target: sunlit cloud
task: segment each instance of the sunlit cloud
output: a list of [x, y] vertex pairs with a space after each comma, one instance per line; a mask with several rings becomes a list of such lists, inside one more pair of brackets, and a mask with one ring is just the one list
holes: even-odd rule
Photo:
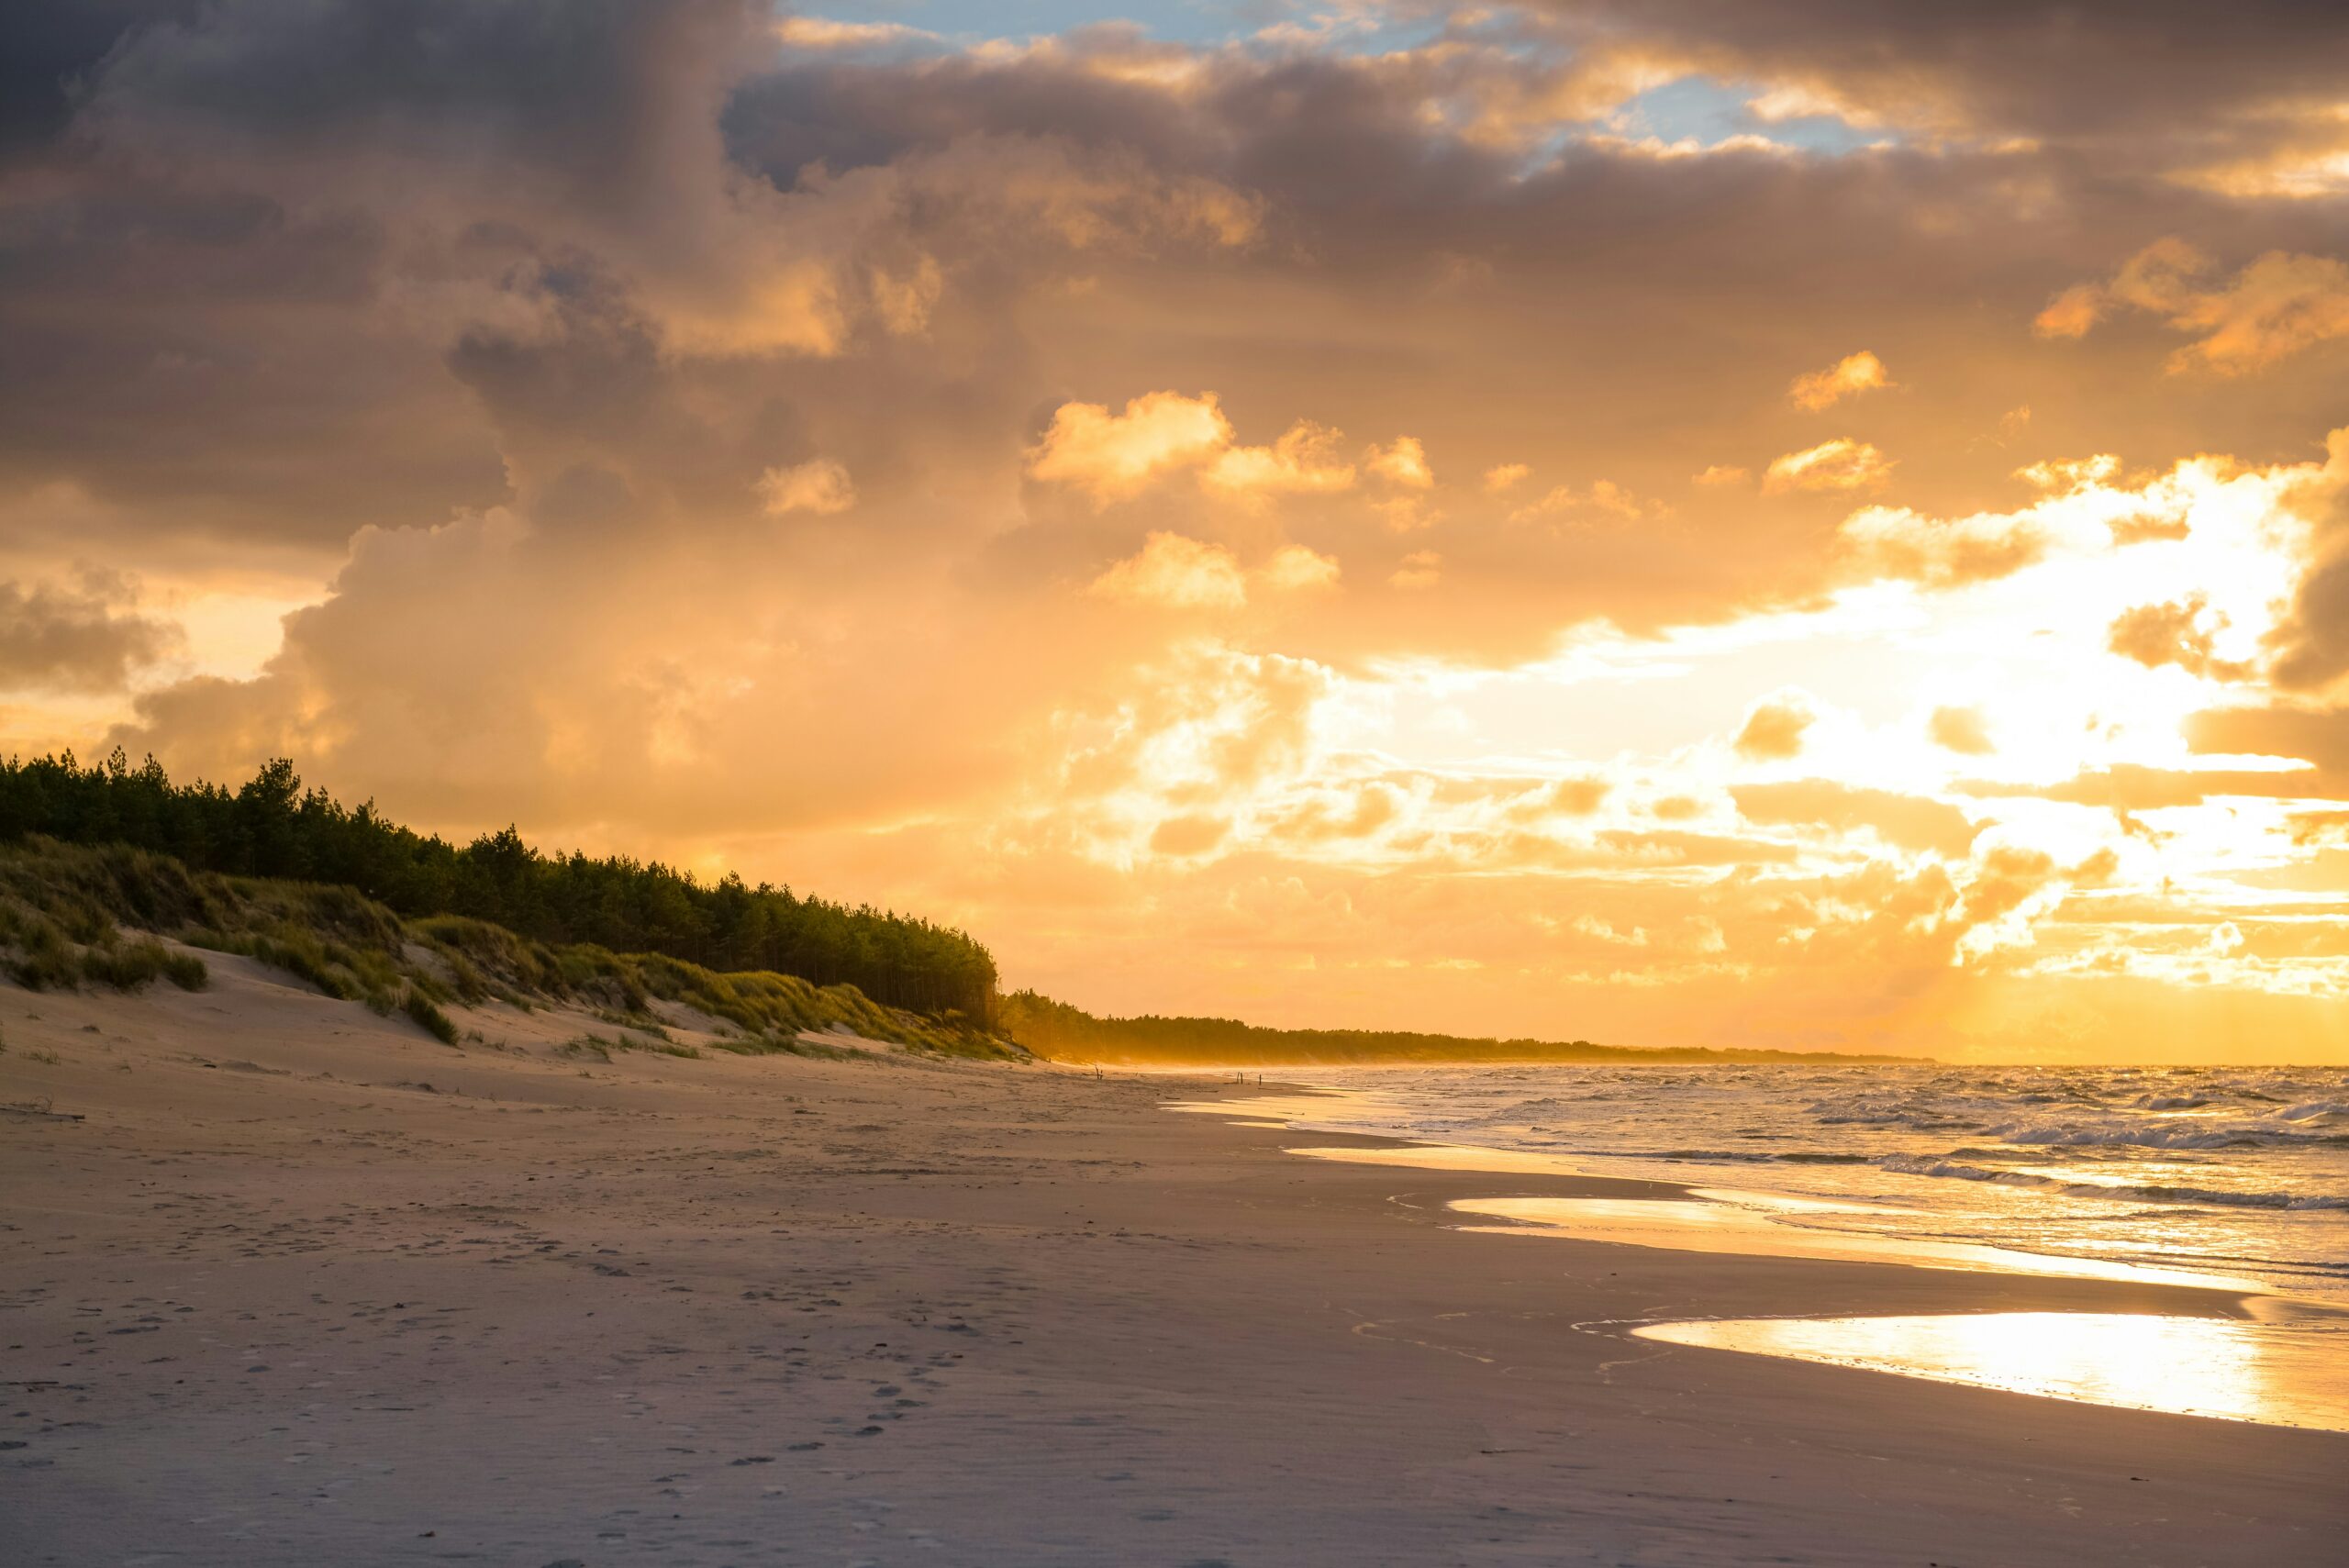
[[1839, 438], [1774, 459], [1764, 473], [1763, 487], [1765, 493], [1865, 491], [1878, 489], [1888, 482], [1897, 460], [1887, 459], [1874, 444], [1848, 438]]
[[1115, 415], [1104, 405], [1071, 403], [1057, 408], [1048, 429], [1028, 454], [1028, 473], [1040, 481], [1072, 484], [1088, 490], [1097, 502], [1133, 495], [1162, 471], [1198, 461], [1229, 446], [1233, 434], [1212, 393], [1193, 398], [1169, 391], [1136, 396]]
[[1371, 473], [1388, 484], [1408, 489], [1427, 489], [1434, 484], [1434, 475], [1428, 463], [1422, 444], [1416, 437], [1401, 436], [1384, 445], [1373, 445], [1365, 453], [1365, 465]]
[[1171, 533], [1152, 533], [1140, 554], [1119, 562], [1093, 581], [1088, 592], [1106, 598], [1179, 609], [1229, 609], [1244, 605], [1247, 595], [1245, 576], [1230, 550]]
[[2231, 376], [2252, 373], [2325, 342], [2349, 336], [2349, 266], [2334, 257], [2271, 250], [2246, 264], [2232, 279], [2214, 280], [2219, 266], [2209, 255], [2182, 240], [2165, 238], [2131, 258], [2108, 283], [2074, 285], [2043, 309], [2033, 324], [2042, 336], [2078, 339], [2112, 313], [2128, 309], [2157, 316], [2171, 330], [2193, 336], [2194, 341], [2174, 351], [2167, 363], [2172, 373], [2200, 370]]
[[1787, 396], [1794, 406], [1808, 412], [1819, 412], [1849, 396], [1894, 385], [1877, 355], [1864, 350], [1846, 356], [1830, 367], [1797, 377], [1788, 387]]

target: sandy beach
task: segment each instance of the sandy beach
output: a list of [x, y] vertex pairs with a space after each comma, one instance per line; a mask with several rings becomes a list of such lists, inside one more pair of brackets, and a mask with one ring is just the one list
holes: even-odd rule
[[1299, 1159], [1298, 1135], [1163, 1108], [1257, 1086], [854, 1053], [836, 1059], [562, 1055], [591, 1020], [493, 1007], [461, 1018], [493, 1041], [455, 1049], [239, 960], [215, 956], [210, 990], [124, 997], [1, 990], [0, 1318], [0, 1553], [11, 1564], [1162, 1564], [1174, 1568], [1391, 1564], [2337, 1564], [2349, 1532], [2349, 1436], [2100, 1407], [1638, 1340], [1630, 1325], [1666, 1318], [1987, 1310], [2212, 1311], [2209, 1292], [1818, 1259], [1769, 1259], [1464, 1230], [1452, 1199], [1674, 1194], [1629, 1183]]

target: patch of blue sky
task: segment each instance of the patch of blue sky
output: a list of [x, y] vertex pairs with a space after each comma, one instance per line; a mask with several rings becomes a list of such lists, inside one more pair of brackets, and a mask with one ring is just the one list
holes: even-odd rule
[[1761, 135], [1775, 143], [1829, 155], [1850, 152], [1883, 139], [1880, 131], [1857, 128], [1832, 116], [1815, 116], [1765, 121], [1748, 105], [1756, 88], [1702, 76], [1688, 76], [1638, 95], [1620, 106], [1609, 127], [1620, 134], [1641, 138], [1652, 136], [1664, 143], [1688, 141], [1709, 146], [1742, 135]]
[[1296, 37], [1320, 37], [1332, 50], [1377, 52], [1421, 43], [1442, 29], [1442, 14], [1411, 4], [1387, 7], [1350, 0], [1133, 0], [1107, 5], [1079, 0], [808, 0], [807, 4], [777, 6], [778, 12], [855, 24], [895, 24], [935, 35], [948, 44], [965, 46], [990, 39], [1021, 40], [1063, 34], [1089, 26], [1129, 23], [1152, 39], [1203, 47], [1249, 40], [1277, 26]]

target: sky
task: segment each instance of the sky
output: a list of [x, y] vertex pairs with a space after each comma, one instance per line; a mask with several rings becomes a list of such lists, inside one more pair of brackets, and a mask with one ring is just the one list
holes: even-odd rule
[[1498, 6], [878, 1], [794, 11], [721, 0], [91, 0], [0, 21], [0, 751], [153, 753], [176, 773], [232, 780], [283, 754], [311, 782], [452, 837], [494, 828], [945, 918], [988, 943], [1006, 979], [1091, 1009], [1671, 1045], [1887, 1050], [2000, 1061], [2349, 1061], [2349, 20], [2334, 6], [1567, 0]]

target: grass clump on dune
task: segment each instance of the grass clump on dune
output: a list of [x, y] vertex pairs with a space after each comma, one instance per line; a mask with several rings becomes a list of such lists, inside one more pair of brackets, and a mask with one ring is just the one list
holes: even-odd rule
[[402, 1001], [402, 1009], [407, 1017], [444, 1043], [453, 1046], [459, 1043], [460, 1035], [456, 1025], [440, 1006], [421, 990], [411, 985]]
[[409, 920], [350, 887], [193, 872], [171, 858], [122, 845], [78, 846], [34, 837], [0, 847], [0, 968], [28, 987], [138, 986], [160, 976], [192, 990], [206, 983], [203, 960], [123, 928], [171, 936], [188, 945], [256, 960], [340, 1000], [362, 1003], [384, 1017], [405, 1016], [436, 1039], [456, 1045], [462, 1035], [447, 1005], [571, 1006], [660, 1042], [622, 1047], [699, 1055], [667, 1040], [660, 1006], [686, 1010], [737, 1034], [720, 1043], [732, 1054], [800, 1053], [799, 1033], [842, 1029], [932, 1054], [1018, 1060], [1027, 1053], [951, 1010], [927, 1016], [878, 1003], [852, 984], [818, 985], [797, 976], [761, 971], [725, 973], [665, 954], [622, 954], [585, 942], [552, 946], [480, 919], [445, 914]]
[[173, 951], [150, 937], [126, 940], [114, 920], [67, 886], [0, 881], [0, 968], [18, 984], [33, 990], [67, 990], [89, 986], [131, 991], [163, 978], [184, 990], [200, 990], [209, 982], [206, 965], [195, 955]]

